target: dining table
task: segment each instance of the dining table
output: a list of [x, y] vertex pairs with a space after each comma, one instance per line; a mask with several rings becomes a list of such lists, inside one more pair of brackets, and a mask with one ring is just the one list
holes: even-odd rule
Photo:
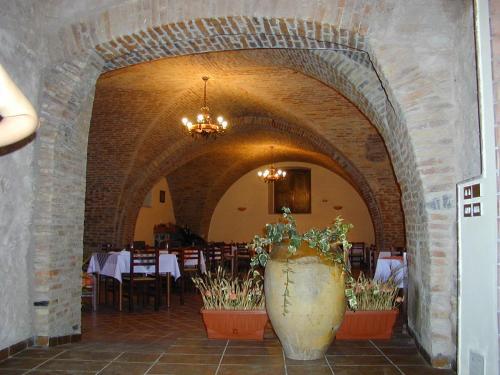
[[[119, 282], [119, 310], [122, 311], [122, 275], [130, 273], [130, 251], [124, 250], [117, 252], [94, 252], [90, 258], [87, 273], [94, 275], [96, 288], [94, 288], [93, 297], [93, 309], [96, 309], [98, 298], [99, 284], [100, 276], [106, 276], [115, 279]], [[181, 276], [181, 274], [176, 253], [167, 251], [160, 251], [159, 258], [159, 274], [167, 276], [167, 306], [170, 307], [170, 275], [176, 280]], [[136, 273], [155, 274], [155, 265], [149, 266], [135, 266]], [[201, 273], [206, 273], [206, 266], [203, 252], [200, 252], [199, 266]], [[191, 267], [198, 266], [196, 259], [189, 259], [185, 261], [185, 266]]]
[[395, 256], [391, 255], [391, 252], [380, 252], [377, 262], [375, 271], [374, 280], [384, 282], [390, 279], [391, 275], [393, 277], [395, 282], [399, 288], [404, 288], [406, 283], [407, 275], [407, 268], [406, 253], [403, 254], [403, 256]]

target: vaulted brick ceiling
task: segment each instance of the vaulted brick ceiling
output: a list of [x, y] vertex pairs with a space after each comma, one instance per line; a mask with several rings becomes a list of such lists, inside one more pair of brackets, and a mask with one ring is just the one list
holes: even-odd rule
[[[354, 105], [332, 88], [312, 77], [292, 69], [284, 51], [234, 51], [169, 58], [141, 64], [103, 74], [97, 83], [89, 141], [85, 239], [88, 244], [111, 240], [118, 241], [130, 238], [140, 204], [146, 193], [160, 177], [167, 175], [173, 195], [176, 218], [180, 224], [185, 224], [202, 234], [206, 234], [215, 205], [227, 188], [241, 176], [253, 168], [271, 162], [269, 146], [276, 145], [276, 159], [312, 162], [326, 167], [342, 176], [358, 190], [368, 204], [378, 235], [383, 235], [387, 244], [404, 245], [404, 230], [399, 191], [383, 141], [373, 126]], [[214, 141], [193, 141], [179, 122], [184, 115], [194, 118], [202, 103], [203, 75], [209, 76], [208, 103], [214, 115], [223, 114], [231, 123], [226, 135]], [[367, 69], [362, 63], [358, 69]]]

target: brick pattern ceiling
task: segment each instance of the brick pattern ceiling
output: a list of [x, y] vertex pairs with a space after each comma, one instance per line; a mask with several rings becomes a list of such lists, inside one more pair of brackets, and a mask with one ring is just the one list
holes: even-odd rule
[[[163, 59], [105, 73], [98, 79], [90, 131], [88, 154], [85, 240], [87, 244], [130, 239], [137, 214], [145, 194], [160, 177], [168, 176], [174, 200], [175, 212], [179, 224], [189, 226], [195, 231], [206, 235], [212, 213], [218, 200], [231, 184], [251, 169], [270, 162], [269, 145], [276, 145], [276, 159], [303, 161], [320, 164], [341, 175], [359, 191], [369, 207], [379, 235], [383, 235], [387, 244], [404, 245], [404, 231], [400, 192], [383, 141], [373, 126], [354, 105], [332, 88], [315, 79], [288, 67], [287, 54], [282, 51], [249, 50], [211, 53]], [[225, 136], [215, 141], [193, 141], [179, 122], [183, 116], [194, 118], [202, 104], [203, 92], [202, 75], [209, 75], [208, 104], [214, 115], [223, 114], [230, 122], [230, 128]], [[108, 236], [119, 228], [123, 229], [112, 239]]]

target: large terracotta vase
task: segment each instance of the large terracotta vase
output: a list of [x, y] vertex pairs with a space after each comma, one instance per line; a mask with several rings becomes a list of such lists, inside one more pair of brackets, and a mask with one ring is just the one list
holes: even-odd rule
[[[304, 243], [293, 256], [289, 255], [287, 248], [288, 244], [284, 242], [282, 245], [274, 247], [271, 252], [271, 258], [266, 265], [264, 282], [266, 301], [266, 308], [273, 327], [282, 344], [286, 356], [291, 359], [300, 360], [312, 360], [321, 358], [326, 352], [342, 322], [346, 308], [344, 276], [342, 268], [318, 256], [315, 249], [311, 249]], [[285, 307], [285, 293], [287, 295]]]

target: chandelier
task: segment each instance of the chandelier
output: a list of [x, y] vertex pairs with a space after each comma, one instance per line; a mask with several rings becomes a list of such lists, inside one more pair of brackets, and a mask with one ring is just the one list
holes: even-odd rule
[[222, 116], [218, 116], [215, 124], [212, 120], [210, 113], [209, 107], [207, 105], [207, 97], [206, 93], [208, 77], [204, 75], [202, 78], [204, 82], [204, 96], [203, 107], [201, 108], [201, 112], [197, 116], [195, 124], [186, 117], [182, 118], [182, 124], [186, 127], [188, 131], [193, 137], [200, 136], [208, 137], [212, 136], [215, 137], [220, 134], [224, 132], [228, 125], [228, 123]]
[[[272, 163], [268, 168], [263, 171], [258, 171], [258, 175], [263, 181], [267, 183], [271, 183], [284, 179], [286, 176], [286, 171], [283, 170], [275, 167]], [[271, 160], [273, 160], [273, 146], [271, 146]]]

